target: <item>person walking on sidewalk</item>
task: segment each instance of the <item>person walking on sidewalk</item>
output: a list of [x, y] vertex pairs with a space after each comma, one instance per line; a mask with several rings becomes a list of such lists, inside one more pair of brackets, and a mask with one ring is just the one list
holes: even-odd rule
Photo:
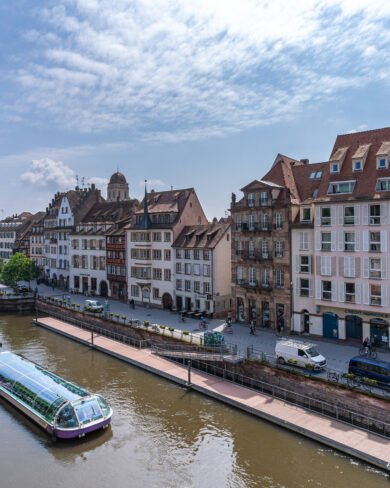
[[252, 319], [250, 326], [250, 335], [255, 335], [256, 321], [255, 319]]

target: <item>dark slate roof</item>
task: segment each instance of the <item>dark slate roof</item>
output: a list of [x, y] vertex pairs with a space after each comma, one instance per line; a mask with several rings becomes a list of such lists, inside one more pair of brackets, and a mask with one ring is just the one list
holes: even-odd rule
[[176, 248], [193, 249], [191, 248], [202, 249], [200, 248], [209, 249], [214, 249], [229, 229], [230, 227], [230, 223], [211, 223], [207, 225], [202, 225], [186, 226], [175, 241], [172, 247]]

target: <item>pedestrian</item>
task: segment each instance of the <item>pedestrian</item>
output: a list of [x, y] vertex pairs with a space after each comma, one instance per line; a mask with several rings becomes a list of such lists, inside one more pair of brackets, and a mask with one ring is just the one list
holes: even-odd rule
[[252, 319], [250, 326], [250, 335], [255, 335], [256, 320], [254, 319]]
[[230, 326], [232, 322], [232, 315], [231, 311], [229, 311], [227, 317], [227, 322], [228, 326]]
[[366, 354], [369, 355], [371, 351], [371, 342], [369, 337], [366, 337], [363, 342], [363, 346], [365, 349]]
[[130, 301], [130, 305], [133, 310], [135, 309], [135, 303], [134, 299], [131, 299]]

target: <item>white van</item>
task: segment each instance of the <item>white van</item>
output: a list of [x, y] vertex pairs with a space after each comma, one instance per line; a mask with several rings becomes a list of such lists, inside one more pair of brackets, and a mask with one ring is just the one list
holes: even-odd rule
[[95, 300], [85, 300], [84, 305], [84, 310], [91, 312], [98, 313], [99, 313], [103, 312], [103, 308], [102, 304], [99, 301]]
[[284, 364], [289, 363], [304, 368], [310, 365], [309, 368], [314, 367], [315, 370], [320, 370], [326, 368], [326, 360], [323, 356], [319, 354], [314, 345], [293, 340], [283, 340], [276, 343], [275, 352], [279, 364]]

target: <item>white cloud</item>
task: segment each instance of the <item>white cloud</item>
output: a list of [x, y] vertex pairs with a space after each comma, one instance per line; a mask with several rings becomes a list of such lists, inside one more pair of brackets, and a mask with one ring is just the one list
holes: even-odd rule
[[37, 160], [33, 160], [31, 164], [31, 168], [26, 172], [21, 175], [21, 179], [25, 182], [37, 187], [47, 187], [64, 190], [74, 186], [76, 181], [76, 176], [73, 170], [60, 161], [47, 158]]
[[[185, 0], [62, 0], [54, 7], [41, 11], [41, 20], [46, 23], [46, 31], [31, 30], [24, 38], [31, 41], [31, 55], [10, 74], [20, 87], [13, 111], [7, 102], [7, 114], [15, 119], [30, 111], [51, 116], [53, 122], [72, 131], [85, 132], [115, 130], [127, 130], [136, 138], [176, 142], [217, 136], [293, 117], [311, 104], [326, 100], [345, 89], [362, 86], [375, 79], [376, 65], [382, 74], [390, 71], [390, 61], [386, 54], [390, 48], [390, 34], [386, 24], [390, 18], [390, 2], [378, 0], [297, 0], [293, 2], [282, 0], [199, 0], [192, 2]], [[388, 77], [382, 76], [381, 82], [388, 83]]]
[[103, 189], [101, 190], [106, 190], [107, 185], [109, 181], [109, 179], [101, 177], [99, 177], [93, 176], [95, 177], [91, 177], [87, 178], [87, 184], [93, 184], [98, 188]]

